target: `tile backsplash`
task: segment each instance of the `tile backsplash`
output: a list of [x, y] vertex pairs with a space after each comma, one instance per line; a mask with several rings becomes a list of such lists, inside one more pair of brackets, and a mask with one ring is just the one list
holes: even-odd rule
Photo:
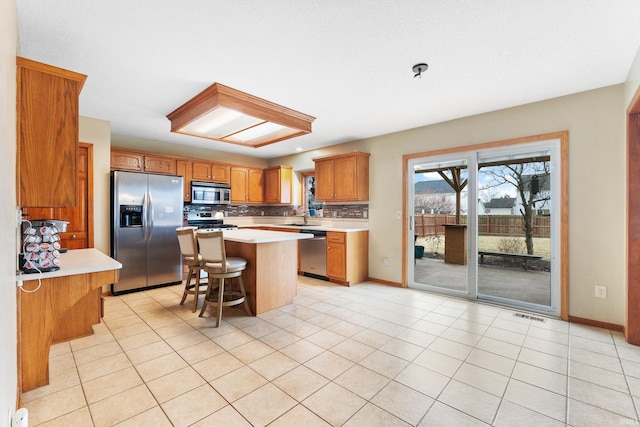
[[[231, 217], [264, 216], [295, 216], [295, 210], [300, 207], [296, 205], [275, 206], [269, 205], [220, 205], [217, 210], [225, 212], [225, 216]], [[368, 219], [368, 204], [333, 204], [329, 205], [325, 205], [323, 209], [323, 217], [328, 218], [343, 218]]]

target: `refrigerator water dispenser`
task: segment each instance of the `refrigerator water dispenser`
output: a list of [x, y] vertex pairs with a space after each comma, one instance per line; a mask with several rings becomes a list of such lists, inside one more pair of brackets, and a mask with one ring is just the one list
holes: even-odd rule
[[143, 205], [120, 205], [120, 228], [142, 227], [143, 223], [142, 224]]

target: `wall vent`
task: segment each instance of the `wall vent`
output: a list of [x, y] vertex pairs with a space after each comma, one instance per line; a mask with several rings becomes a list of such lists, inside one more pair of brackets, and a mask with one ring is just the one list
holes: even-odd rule
[[546, 320], [546, 319], [539, 317], [521, 313], [514, 313], [514, 317], [525, 318], [523, 319], [528, 319], [544, 323]]

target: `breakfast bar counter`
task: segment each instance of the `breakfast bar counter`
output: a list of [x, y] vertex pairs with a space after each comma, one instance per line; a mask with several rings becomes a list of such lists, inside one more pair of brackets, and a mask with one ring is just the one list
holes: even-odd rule
[[253, 315], [259, 314], [291, 304], [297, 293], [298, 255], [298, 240], [313, 238], [311, 234], [272, 231], [251, 229], [224, 229], [223, 233], [227, 257], [239, 257], [247, 260], [247, 267], [243, 274], [243, 279], [248, 301]]
[[19, 379], [21, 392], [49, 384], [49, 351], [52, 344], [92, 334], [92, 325], [100, 323], [101, 317], [101, 287], [116, 282], [121, 264], [115, 260], [95, 249], [80, 249], [69, 251], [60, 255], [61, 266], [59, 270], [40, 274], [21, 274], [16, 279], [22, 282], [23, 290], [17, 289], [18, 317], [18, 349]]

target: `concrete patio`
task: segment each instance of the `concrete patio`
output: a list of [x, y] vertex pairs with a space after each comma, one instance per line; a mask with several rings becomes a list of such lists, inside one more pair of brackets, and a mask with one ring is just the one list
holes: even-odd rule
[[[525, 270], [517, 267], [500, 267], [489, 265], [478, 265], [478, 294], [509, 299], [546, 306], [550, 306], [550, 272]], [[414, 270], [414, 281], [417, 283], [461, 291], [466, 289], [466, 283], [467, 265], [446, 264], [444, 260], [424, 257], [416, 259]]]

